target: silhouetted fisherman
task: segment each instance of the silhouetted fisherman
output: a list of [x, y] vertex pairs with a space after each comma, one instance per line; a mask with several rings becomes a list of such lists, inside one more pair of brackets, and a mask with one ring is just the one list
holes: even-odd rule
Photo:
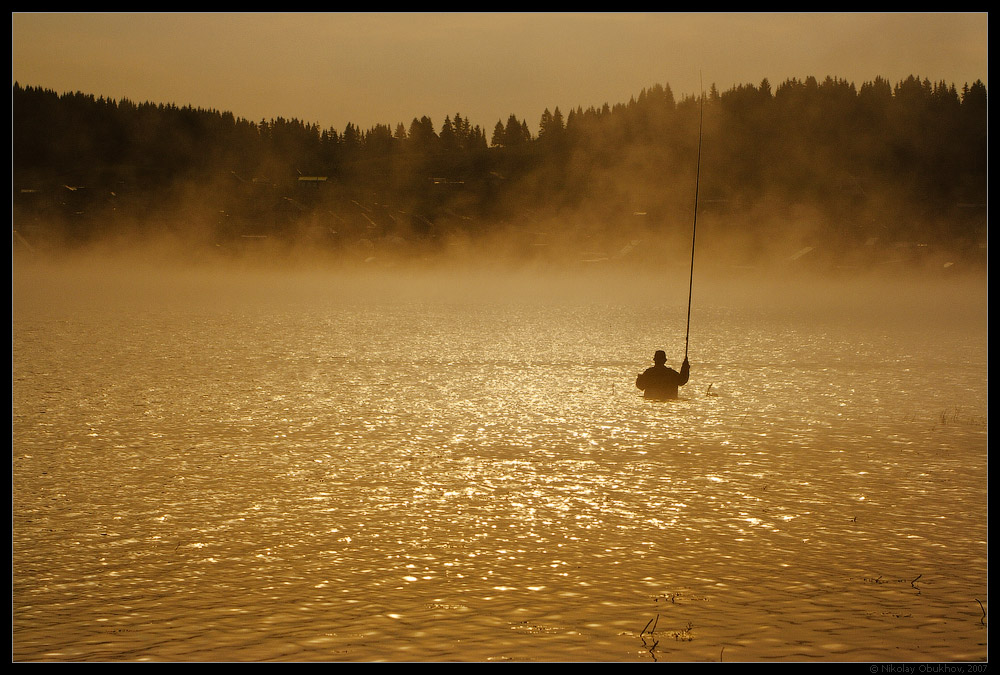
[[689, 360], [685, 357], [680, 373], [666, 366], [666, 356], [664, 351], [658, 349], [653, 356], [654, 365], [638, 375], [635, 386], [644, 391], [644, 398], [648, 399], [663, 400], [678, 398], [678, 388], [688, 382], [690, 370]]

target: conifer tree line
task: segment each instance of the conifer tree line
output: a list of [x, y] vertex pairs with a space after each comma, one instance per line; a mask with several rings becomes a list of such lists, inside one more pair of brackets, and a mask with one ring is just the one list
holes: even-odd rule
[[701, 193], [705, 209], [737, 227], [766, 229], [767, 223], [746, 218], [747, 213], [809, 206], [833, 236], [853, 241], [879, 235], [897, 239], [935, 239], [973, 248], [985, 241], [987, 170], [987, 94], [981, 80], [961, 87], [911, 76], [894, 84], [880, 77], [859, 86], [835, 77], [789, 79], [773, 88], [768, 80], [676, 99], [669, 85], [653, 85], [623, 104], [542, 110], [533, 134], [526, 119], [498, 119], [490, 132], [457, 111], [437, 124], [425, 115], [404, 123], [333, 129], [296, 119], [250, 121], [230, 113], [162, 103], [142, 103], [14, 85], [12, 97], [12, 173], [15, 230], [76, 242], [153, 227], [157, 219], [187, 217], [189, 230], [208, 240], [246, 235], [299, 238], [305, 230], [333, 233], [338, 240], [369, 235], [428, 240], [451, 228], [486, 231], [497, 224], [585, 212], [588, 222], [614, 227], [620, 218], [640, 212], [651, 226], [667, 229], [688, 226], [700, 129], [702, 133]]

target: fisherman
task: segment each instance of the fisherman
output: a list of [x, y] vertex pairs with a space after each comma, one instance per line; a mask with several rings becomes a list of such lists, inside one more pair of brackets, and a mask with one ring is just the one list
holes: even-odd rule
[[644, 398], [648, 399], [663, 400], [678, 398], [678, 387], [687, 383], [689, 378], [690, 366], [686, 356], [683, 362], [680, 373], [666, 366], [666, 353], [662, 350], [657, 350], [653, 356], [654, 365], [638, 375], [635, 386], [644, 391]]

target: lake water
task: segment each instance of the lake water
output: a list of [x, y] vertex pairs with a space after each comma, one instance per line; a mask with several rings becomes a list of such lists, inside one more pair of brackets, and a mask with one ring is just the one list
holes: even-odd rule
[[755, 277], [697, 282], [691, 321], [691, 379], [677, 402], [644, 401], [633, 380], [660, 347], [676, 369], [683, 356], [688, 282], [599, 270], [540, 275], [483, 269], [435, 273], [370, 270], [294, 273], [23, 265], [13, 273], [12, 650], [15, 661], [985, 661], [987, 657], [987, 283], [935, 274], [918, 280], [841, 278], [822, 284]]

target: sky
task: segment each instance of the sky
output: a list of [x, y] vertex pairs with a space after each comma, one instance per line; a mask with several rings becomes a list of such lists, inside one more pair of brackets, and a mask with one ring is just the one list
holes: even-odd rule
[[834, 76], [860, 85], [881, 76], [894, 84], [911, 75], [961, 86], [980, 80], [988, 85], [988, 15], [984, 13], [515, 13], [12, 13], [12, 83], [137, 102], [171, 103], [229, 112], [252, 121], [284, 117], [342, 131], [349, 122], [364, 130], [378, 124], [394, 125], [428, 115], [437, 129], [457, 112], [490, 134], [495, 124], [514, 114], [534, 131], [544, 110], [622, 104], [655, 84], [669, 85], [678, 100], [715, 84], [720, 91], [767, 78], [773, 87], [790, 78]]

